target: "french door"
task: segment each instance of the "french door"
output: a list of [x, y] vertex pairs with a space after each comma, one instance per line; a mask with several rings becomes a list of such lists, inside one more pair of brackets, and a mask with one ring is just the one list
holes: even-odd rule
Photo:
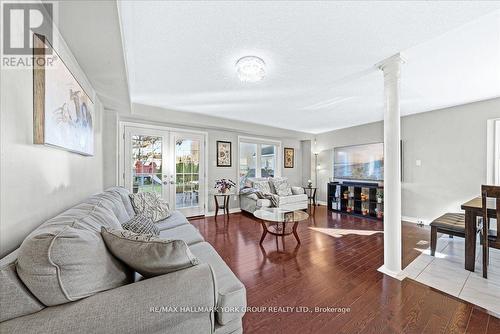
[[205, 213], [205, 188], [204, 135], [186, 132], [176, 132], [154, 128], [130, 126], [125, 126], [123, 139], [124, 157], [123, 185], [133, 193], [142, 192], [155, 192], [168, 202], [171, 208], [180, 211], [187, 217], [202, 215]]

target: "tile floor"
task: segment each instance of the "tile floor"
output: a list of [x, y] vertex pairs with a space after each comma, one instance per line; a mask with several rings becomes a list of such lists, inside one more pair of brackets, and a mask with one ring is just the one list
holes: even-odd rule
[[500, 317], [500, 250], [490, 249], [490, 264], [488, 268], [488, 279], [482, 278], [482, 252], [479, 246], [476, 251], [477, 256], [476, 261], [475, 272], [471, 272], [464, 269], [464, 260], [465, 244], [463, 238], [450, 238], [446, 235], [438, 239], [436, 252], [436, 256], [432, 257], [427, 243], [420, 245], [422, 253], [409, 265], [404, 270], [404, 276], [415, 280], [419, 282], [484, 308]]

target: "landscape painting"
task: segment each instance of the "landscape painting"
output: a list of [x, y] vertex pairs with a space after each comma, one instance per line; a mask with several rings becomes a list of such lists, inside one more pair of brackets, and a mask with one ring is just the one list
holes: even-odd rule
[[[94, 103], [83, 89], [57, 53], [53, 49], [52, 54], [56, 56], [48, 67], [42, 59], [46, 56], [38, 51], [33, 55], [37, 61], [33, 71], [34, 85], [34, 143], [58, 147], [84, 155], [94, 155]], [[43, 48], [52, 49], [51, 45], [42, 36], [34, 34], [35, 49], [39, 50]]]
[[383, 155], [384, 149], [383, 143], [376, 143], [370, 144], [335, 148], [334, 151], [334, 176], [336, 179], [347, 180], [378, 181], [383, 181], [384, 173], [384, 159]]

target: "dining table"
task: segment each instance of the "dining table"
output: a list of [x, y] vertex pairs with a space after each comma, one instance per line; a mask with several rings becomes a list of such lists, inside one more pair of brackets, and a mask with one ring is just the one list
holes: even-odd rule
[[[477, 221], [478, 217], [483, 217], [482, 197], [476, 197], [461, 205], [461, 209], [465, 211], [465, 269], [473, 272], [475, 269], [476, 249]], [[496, 200], [488, 197], [487, 201], [488, 217], [492, 218], [496, 217]]]

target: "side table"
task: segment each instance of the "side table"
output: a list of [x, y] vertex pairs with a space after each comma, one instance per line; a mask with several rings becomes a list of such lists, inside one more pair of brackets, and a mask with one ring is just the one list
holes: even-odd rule
[[[223, 210], [223, 213], [227, 215], [229, 218], [229, 204], [230, 196], [235, 194], [230, 192], [226, 193], [218, 193], [214, 192], [213, 194], [215, 203], [215, 217], [217, 217], [219, 209]], [[221, 203], [219, 203], [219, 198], [221, 199]]]
[[316, 206], [316, 197], [317, 189], [316, 187], [312, 187], [306, 186], [308, 187], [303, 187], [304, 190], [307, 196], [308, 196], [309, 204], [313, 204], [313, 206]]

